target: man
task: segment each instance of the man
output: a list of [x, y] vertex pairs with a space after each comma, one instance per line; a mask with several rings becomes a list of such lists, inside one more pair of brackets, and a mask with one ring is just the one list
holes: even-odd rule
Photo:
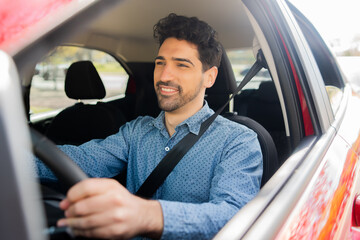
[[[259, 189], [262, 172], [262, 159], [259, 144], [255, 133], [243, 126], [219, 116], [200, 139], [178, 164], [155, 194], [152, 200], [146, 200], [133, 195], [164, 156], [190, 131], [198, 135], [201, 123], [214, 113], [204, 101], [205, 90], [213, 85], [216, 78], [222, 52], [214, 30], [207, 24], [197, 19], [171, 14], [154, 25], [154, 35], [161, 45], [155, 59], [154, 86], [158, 99], [159, 106], [163, 110], [157, 118], [140, 117], [122, 126], [117, 134], [110, 136], [104, 140], [93, 140], [80, 146], [59, 146], [62, 150], [72, 158], [90, 177], [112, 177], [127, 166], [127, 184], [126, 189], [114, 180], [97, 178], [89, 179], [79, 183], [70, 189], [65, 200], [60, 203], [60, 207], [65, 210], [66, 219], [59, 220], [58, 226], [70, 226], [76, 235], [103, 238], [118, 238], [125, 239], [138, 236], [167, 239], [209, 239], [243, 206], [255, 196]], [[55, 179], [44, 165], [38, 162], [38, 173], [42, 178]]]

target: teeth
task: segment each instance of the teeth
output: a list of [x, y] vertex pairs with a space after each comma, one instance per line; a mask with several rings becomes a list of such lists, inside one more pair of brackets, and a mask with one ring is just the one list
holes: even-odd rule
[[166, 88], [162, 88], [161, 90], [165, 92], [175, 92], [175, 90], [174, 89]]

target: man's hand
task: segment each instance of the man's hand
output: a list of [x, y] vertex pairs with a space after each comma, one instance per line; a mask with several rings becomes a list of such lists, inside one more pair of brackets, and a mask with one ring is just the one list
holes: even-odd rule
[[67, 198], [60, 203], [60, 208], [65, 210], [66, 219], [60, 219], [57, 226], [68, 226], [72, 228], [75, 235], [80, 235], [85, 237], [127, 239], [138, 235], [142, 235], [156, 238], [160, 238], [163, 230], [163, 219], [162, 210], [159, 202], [152, 200], [145, 200], [132, 194], [115, 180], [109, 179], [87, 179], [75, 185], [68, 191]]

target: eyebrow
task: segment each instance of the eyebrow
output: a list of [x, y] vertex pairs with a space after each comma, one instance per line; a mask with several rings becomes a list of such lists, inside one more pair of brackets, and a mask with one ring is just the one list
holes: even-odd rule
[[158, 56], [154, 59], [157, 60], [165, 60], [164, 57], [160, 56]]
[[182, 62], [186, 62], [194, 66], [195, 66], [191, 61], [191, 60], [184, 58], [172, 58], [173, 60]]
[[[178, 58], [174, 57], [171, 59], [175, 61], [186, 62], [192, 65], [193, 66], [195, 66], [193, 62], [190, 60], [186, 58]], [[158, 56], [154, 59], [157, 60], [164, 60], [166, 59], [162, 56]]]

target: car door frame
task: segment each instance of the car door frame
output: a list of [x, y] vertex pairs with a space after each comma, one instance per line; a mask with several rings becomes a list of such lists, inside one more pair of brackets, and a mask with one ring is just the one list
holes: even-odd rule
[[[218, 234], [215, 239], [262, 239], [274, 239], [286, 220], [300, 200], [306, 189], [312, 184], [313, 177], [326, 162], [324, 156], [336, 137], [337, 131], [333, 126], [335, 118], [330, 105], [329, 99], [325, 90], [325, 86], [313, 55], [295, 19], [285, 1], [251, 1], [243, 0], [245, 5], [256, 21], [265, 36], [272, 55], [273, 61], [277, 63], [275, 71], [270, 70], [273, 76], [275, 72], [279, 80], [286, 107], [290, 131], [293, 138], [291, 142], [296, 148], [291, 156], [261, 190], [257, 197], [244, 207]], [[303, 112], [300, 108], [301, 98], [305, 99], [313, 127], [313, 134], [306, 133], [304, 125], [306, 120], [302, 119]], [[345, 95], [340, 103], [343, 107], [347, 105], [348, 99]], [[299, 93], [295, 81], [299, 81], [303, 94]], [[350, 90], [346, 89], [343, 91], [348, 95]], [[345, 113], [338, 111], [337, 115]], [[345, 146], [348, 152], [352, 150]], [[292, 105], [295, 109], [288, 109]], [[265, 54], [265, 58], [270, 57]]]
[[1, 178], [0, 185], [0, 189], [2, 193], [0, 196], [0, 206], [1, 218], [0, 231], [1, 239], [22, 239], [26, 240], [45, 239], [43, 232], [45, 228], [45, 216], [40, 205], [40, 192], [36, 184], [34, 169], [30, 166], [33, 162], [31, 151], [31, 143], [21, 96], [20, 83], [18, 76], [17, 69], [11, 57], [4, 52], [0, 50], [0, 72], [1, 76], [0, 81], [0, 140], [1, 144], [0, 151], [0, 174]]

